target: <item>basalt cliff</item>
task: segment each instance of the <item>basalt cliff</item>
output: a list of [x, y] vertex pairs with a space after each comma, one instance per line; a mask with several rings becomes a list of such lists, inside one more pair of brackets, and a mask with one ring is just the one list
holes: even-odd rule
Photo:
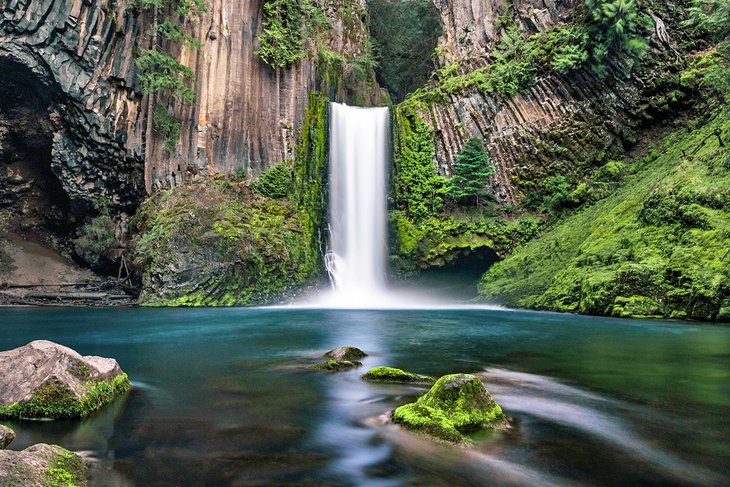
[[[484, 299], [519, 306], [621, 316], [655, 316], [720, 320], [730, 317], [730, 264], [727, 258], [728, 189], [727, 41], [727, 12], [721, 3], [683, 0], [668, 3], [643, 0], [478, 0], [467, 2], [415, 0], [227, 0], [151, 2], [50, 0], [4, 1], [0, 26], [0, 289], [4, 302], [140, 302], [153, 305], [244, 305], [279, 301], [323, 280], [322, 252], [326, 245], [327, 100], [392, 107], [394, 157], [390, 210], [391, 262], [395, 279], [437, 268], [484, 273], [479, 292]], [[456, 188], [470, 140], [489, 164], [476, 199]], [[631, 211], [620, 208], [632, 197]]]

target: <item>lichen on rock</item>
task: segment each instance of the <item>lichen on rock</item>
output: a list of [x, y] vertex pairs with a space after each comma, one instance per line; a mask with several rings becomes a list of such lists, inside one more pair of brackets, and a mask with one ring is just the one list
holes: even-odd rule
[[332, 359], [325, 362], [317, 364], [312, 365], [308, 368], [315, 370], [318, 370], [332, 372], [339, 372], [352, 369], [358, 367], [362, 366], [362, 362], [351, 360], [338, 360]]
[[468, 443], [469, 439], [466, 435], [484, 428], [503, 426], [508, 421], [501, 408], [493, 399], [478, 377], [470, 374], [452, 374], [439, 378], [429, 391], [412, 403], [401, 406], [393, 412], [393, 421], [407, 429], [424, 434], [438, 440], [454, 443]]
[[0, 451], [10, 445], [15, 438], [15, 434], [12, 429], [4, 425], [0, 425]]

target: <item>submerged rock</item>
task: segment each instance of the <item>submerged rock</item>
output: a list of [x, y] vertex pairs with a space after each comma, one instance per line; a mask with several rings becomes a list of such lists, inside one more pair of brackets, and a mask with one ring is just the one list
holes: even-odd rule
[[322, 356], [334, 360], [343, 361], [356, 361], [363, 358], [367, 356], [367, 353], [355, 347], [349, 346], [342, 346], [329, 351]]
[[4, 425], [0, 425], [0, 450], [5, 448], [15, 439], [15, 435], [14, 431], [10, 428]]
[[483, 428], [504, 426], [507, 422], [501, 408], [493, 399], [482, 383], [476, 376], [469, 374], [454, 374], [441, 377], [428, 392], [418, 398], [416, 402], [399, 407], [393, 413], [393, 421], [410, 430], [426, 434], [435, 438], [455, 443], [462, 443], [470, 441], [465, 435]]
[[320, 370], [334, 372], [338, 372], [362, 366], [362, 363], [358, 361], [344, 360], [329, 360], [319, 364], [311, 365], [310, 368], [316, 370]]
[[128, 390], [131, 386], [129, 379], [114, 359], [91, 356], [82, 356], [70, 348], [46, 340], [38, 340], [21, 347], [0, 353], [0, 370], [4, 371], [0, 378], [0, 418], [35, 419], [54, 419], [86, 416], [111, 401], [115, 396]]
[[407, 372], [397, 368], [383, 366], [379, 366], [371, 369], [365, 374], [361, 378], [370, 382], [393, 383], [403, 383], [426, 384], [432, 384], [435, 380], [433, 377]]
[[5, 486], [27, 487], [48, 486], [68, 486], [87, 487], [86, 467], [81, 457], [59, 446], [43, 444], [37, 444], [20, 451], [0, 450], [0, 485]]

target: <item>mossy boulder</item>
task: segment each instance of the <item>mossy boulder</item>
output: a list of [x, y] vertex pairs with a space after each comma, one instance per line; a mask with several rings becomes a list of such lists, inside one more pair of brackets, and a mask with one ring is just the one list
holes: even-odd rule
[[418, 398], [416, 402], [401, 406], [393, 412], [393, 421], [407, 429], [424, 434], [436, 439], [453, 443], [469, 443], [467, 434], [485, 428], [503, 426], [507, 420], [500, 407], [493, 399], [478, 377], [470, 374], [453, 374], [439, 378], [427, 393]]
[[36, 444], [22, 451], [0, 450], [0, 485], [4, 486], [25, 487], [87, 487], [86, 467], [81, 457], [56, 445]]
[[114, 359], [92, 356], [82, 356], [70, 348], [46, 340], [38, 340], [16, 349], [0, 353], [0, 370], [4, 371], [0, 378], [0, 418], [23, 419], [57, 419], [87, 416], [113, 400], [116, 396], [125, 392], [131, 387], [130, 381]]
[[383, 366], [379, 366], [371, 369], [365, 374], [361, 378], [369, 382], [392, 383], [432, 384], [435, 380], [433, 377], [411, 373], [397, 368]]
[[4, 425], [0, 425], [0, 450], [5, 448], [15, 439], [15, 435], [14, 431], [10, 428]]
[[343, 346], [331, 350], [325, 353], [322, 357], [328, 358], [333, 360], [346, 361], [357, 361], [367, 356], [367, 353], [355, 347], [349, 346]]
[[358, 367], [362, 366], [362, 363], [358, 361], [344, 360], [336, 360], [332, 359], [325, 362], [309, 366], [311, 369], [332, 372], [339, 372], [352, 369]]

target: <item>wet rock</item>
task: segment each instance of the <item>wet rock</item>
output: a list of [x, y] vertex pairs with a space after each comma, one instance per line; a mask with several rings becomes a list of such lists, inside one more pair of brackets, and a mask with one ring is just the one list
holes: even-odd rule
[[506, 425], [507, 419], [501, 408], [493, 399], [482, 383], [476, 376], [469, 374], [454, 374], [441, 377], [427, 393], [418, 398], [416, 402], [399, 407], [393, 413], [393, 421], [407, 429], [428, 435], [435, 439], [455, 443], [468, 443], [469, 439], [465, 435], [483, 428], [496, 428]]
[[0, 485], [4, 486], [25, 487], [50, 486], [68, 486], [87, 487], [86, 469], [82, 458], [75, 454], [58, 446], [43, 444], [36, 444], [20, 452], [7, 450], [0, 450]]
[[363, 358], [367, 356], [367, 353], [355, 347], [349, 346], [343, 346], [330, 350], [322, 356], [333, 360], [344, 361], [356, 361]]
[[310, 366], [311, 369], [315, 370], [319, 370], [333, 372], [339, 372], [362, 366], [362, 363], [358, 361], [342, 360], [327, 360], [329, 361]]
[[129, 379], [114, 359], [91, 356], [82, 356], [70, 348], [46, 340], [38, 340], [18, 348], [0, 353], [0, 370], [4, 371], [0, 378], [0, 418], [35, 419], [53, 419], [86, 416], [111, 401], [115, 396], [128, 390], [131, 386]]
[[402, 383], [425, 384], [430, 384], [434, 383], [435, 379], [429, 376], [415, 374], [396, 368], [384, 366], [379, 366], [371, 369], [361, 377], [365, 380], [370, 382], [391, 383]]
[[10, 428], [4, 425], [0, 425], [0, 450], [5, 448], [15, 439], [15, 435], [14, 431]]

